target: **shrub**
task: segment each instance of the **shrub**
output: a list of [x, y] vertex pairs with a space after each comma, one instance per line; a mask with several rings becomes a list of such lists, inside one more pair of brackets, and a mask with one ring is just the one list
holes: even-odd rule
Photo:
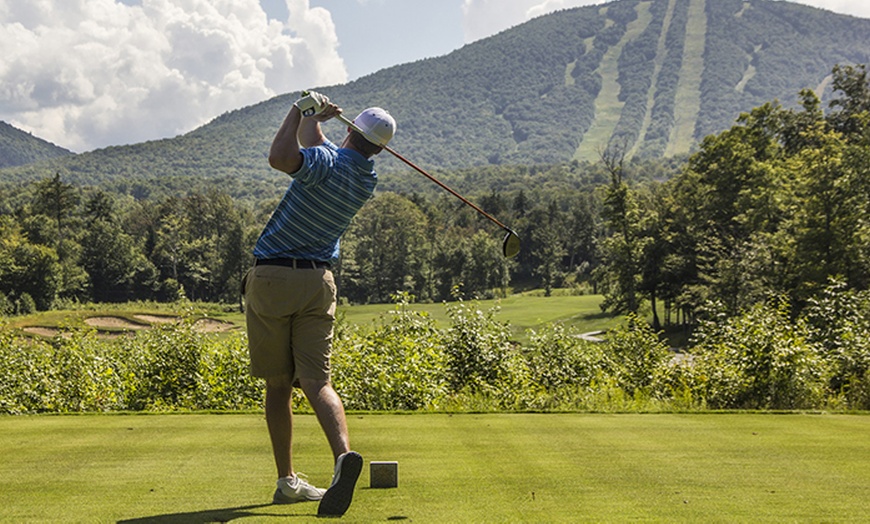
[[693, 349], [695, 372], [710, 408], [765, 409], [800, 409], [817, 407], [822, 404], [826, 393], [827, 368], [819, 348], [808, 339], [809, 332], [804, 322], [791, 323], [788, 316], [789, 306], [786, 301], [780, 300], [772, 304], [757, 304], [740, 316], [703, 323], [696, 334], [696, 343]]
[[200, 352], [197, 376], [198, 380], [195, 390], [195, 405], [197, 409], [231, 410], [244, 409], [256, 409], [262, 406], [264, 401], [264, 389], [262, 380], [254, 377], [250, 374], [250, 363], [246, 336], [242, 334], [234, 334], [223, 338], [211, 337], [203, 338], [203, 348]]
[[858, 409], [870, 409], [870, 293], [850, 291], [846, 287], [845, 282], [833, 281], [824, 290], [820, 296], [810, 300], [804, 317], [809, 328], [808, 339], [822, 348], [825, 359], [831, 366], [830, 385], [833, 394], [842, 395], [850, 407]]
[[453, 391], [465, 395], [482, 395], [493, 400], [495, 407], [502, 409], [520, 408], [531, 398], [529, 371], [523, 356], [510, 340], [509, 326], [495, 321], [496, 307], [485, 312], [461, 301], [446, 306], [452, 324], [446, 331], [445, 346], [449, 384]]
[[15, 302], [15, 308], [16, 314], [20, 315], [24, 315], [33, 313], [37, 311], [37, 305], [34, 299], [30, 294], [25, 292], [21, 294]]
[[107, 343], [97, 340], [97, 331], [91, 328], [67, 329], [64, 334], [56, 337], [52, 340], [51, 364], [48, 369], [53, 371], [51, 378], [58, 393], [53, 411], [66, 412], [99, 411], [108, 411], [125, 408], [122, 381], [116, 362], [110, 357]]
[[588, 387], [604, 370], [604, 353], [602, 345], [581, 340], [576, 334], [559, 324], [545, 326], [540, 331], [530, 330], [529, 335], [530, 342], [526, 351], [531, 382], [539, 385], [548, 392], [554, 392], [566, 386], [575, 386]]
[[2, 368], [2, 379], [0, 383], [0, 413], [18, 414], [23, 413], [58, 412], [105, 411], [122, 408], [124, 404], [120, 377], [113, 362], [104, 356], [104, 346], [95, 339], [95, 331], [91, 329], [70, 329], [62, 336], [57, 336], [50, 340], [31, 339], [14, 335], [12, 331], [0, 330], [0, 364]]
[[339, 327], [332, 358], [334, 384], [348, 409], [387, 410], [415, 410], [435, 407], [446, 394], [447, 382], [441, 335], [426, 314], [407, 310], [410, 295], [402, 294], [397, 297], [396, 309], [390, 312], [390, 317], [370, 331], [350, 329], [343, 325]]
[[604, 344], [606, 374], [614, 379], [617, 386], [631, 396], [641, 393], [652, 394], [661, 388], [663, 375], [667, 373], [667, 365], [672, 357], [667, 345], [663, 342], [648, 324], [634, 316], [629, 316], [626, 324], [610, 332]]
[[201, 383], [199, 359], [203, 353], [202, 340], [203, 336], [194, 332], [191, 321], [185, 321], [179, 324], [158, 326], [121, 342], [121, 355], [126, 365], [124, 370], [126, 395], [130, 409], [137, 410], [183, 408], [195, 408], [196, 386]]
[[56, 399], [59, 393], [56, 391], [55, 382], [51, 380], [52, 360], [51, 346], [47, 342], [32, 341], [16, 336], [10, 331], [3, 329], [0, 333], [0, 368], [2, 375], [0, 382], [0, 413], [17, 414], [50, 411], [56, 408]]
[[0, 316], [6, 316], [10, 315], [14, 313], [14, 304], [7, 296], [7, 295], [0, 291]]
[[189, 319], [179, 325], [166, 325], [115, 340], [102, 338], [95, 329], [87, 327], [65, 327], [61, 334], [50, 339], [24, 336], [0, 325], [0, 413], [85, 412], [118, 410], [233, 409], [251, 409], [261, 406], [264, 392], [261, 381], [250, 376], [246, 337], [242, 334], [219, 335], [198, 333]]

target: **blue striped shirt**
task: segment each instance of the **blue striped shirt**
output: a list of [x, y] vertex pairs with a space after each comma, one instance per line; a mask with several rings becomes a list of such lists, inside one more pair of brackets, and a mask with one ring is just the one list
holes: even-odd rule
[[279, 204], [268, 221], [255, 246], [253, 254], [259, 259], [282, 258], [291, 258], [333, 262], [338, 258], [340, 238], [357, 212], [371, 197], [377, 183], [377, 176], [373, 170], [374, 162], [353, 150], [339, 147], [328, 141], [320, 146], [302, 149], [303, 164], [297, 172], [292, 174], [293, 179]]

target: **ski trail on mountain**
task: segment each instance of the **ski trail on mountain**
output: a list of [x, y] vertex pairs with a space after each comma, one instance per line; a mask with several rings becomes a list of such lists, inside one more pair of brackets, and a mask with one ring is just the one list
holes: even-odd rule
[[704, 67], [704, 56], [705, 52], [707, 27], [706, 0], [690, 0], [683, 58], [677, 88], [674, 116], [674, 124], [665, 153], [666, 157], [688, 152], [694, 142], [696, 124], [701, 108], [701, 84]]
[[649, 2], [644, 2], [637, 5], [638, 18], [632, 22], [628, 24], [626, 32], [617, 44], [609, 48], [602, 59], [598, 72], [602, 78], [602, 87], [595, 101], [595, 118], [592, 125], [584, 135], [581, 142], [574, 155], [575, 160], [598, 161], [599, 152], [604, 150], [608, 145], [612, 135], [620, 118], [624, 103], [619, 100], [620, 86], [618, 82], [618, 60], [626, 44], [641, 35], [652, 20]]
[[659, 78], [667, 53], [666, 45], [667, 39], [674, 13], [676, 0], [669, 0], [667, 9], [658, 43], [656, 55], [654, 62], [654, 69], [647, 96], [647, 100], [645, 114], [635, 142], [627, 156], [630, 159], [636, 154], [644, 140], [651, 124], [656, 92], [657, 92]]

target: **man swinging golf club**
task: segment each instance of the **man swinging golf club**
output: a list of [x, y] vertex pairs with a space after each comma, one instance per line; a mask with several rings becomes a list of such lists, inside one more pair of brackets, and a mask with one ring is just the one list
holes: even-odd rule
[[[354, 216], [372, 195], [377, 182], [373, 158], [392, 137], [396, 128], [395, 120], [381, 108], [369, 108], [358, 115], [340, 146], [333, 144], [322, 133], [320, 123], [340, 115], [342, 110], [320, 93], [312, 92], [295, 101], [271, 144], [269, 160], [272, 167], [290, 175], [292, 181], [257, 241], [254, 251], [256, 262], [245, 278], [246, 315], [252, 375], [266, 379], [266, 400], [265, 411], [278, 477], [273, 503], [280, 504], [320, 500], [318, 516], [341, 516], [348, 510], [363, 463], [362, 456], [351, 450], [343, 403], [330, 383], [330, 355], [336, 306], [336, 288], [330, 266], [339, 256], [339, 240]], [[299, 477], [292, 467], [292, 387], [300, 387], [310, 403], [326, 436], [335, 459], [334, 476], [328, 489], [318, 489]], [[377, 139], [377, 145], [365, 137]]]

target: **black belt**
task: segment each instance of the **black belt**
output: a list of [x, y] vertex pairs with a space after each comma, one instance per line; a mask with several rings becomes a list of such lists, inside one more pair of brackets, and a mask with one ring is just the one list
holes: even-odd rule
[[271, 265], [287, 267], [291, 267], [295, 269], [329, 269], [331, 266], [329, 262], [300, 259], [282, 258], [278, 258], [274, 259], [257, 259], [254, 265]]

